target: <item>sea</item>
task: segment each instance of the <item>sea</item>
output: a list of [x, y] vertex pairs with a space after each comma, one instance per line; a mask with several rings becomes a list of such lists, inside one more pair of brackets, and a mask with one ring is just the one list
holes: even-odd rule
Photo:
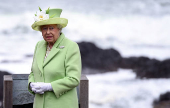
[[[43, 39], [41, 33], [42, 32], [32, 30], [31, 26], [34, 22], [34, 14], [39, 11], [38, 7], [41, 7], [42, 11], [48, 8], [59, 8], [63, 9], [61, 17], [69, 19], [67, 27], [62, 30], [66, 37], [76, 42], [81, 42], [83, 41], [92, 42], [101, 49], [113, 48], [120, 52], [122, 57], [138, 57], [143, 56], [162, 61], [170, 58], [170, 0], [4, 0], [0, 0], [0, 71], [7, 71], [13, 74], [29, 74], [32, 63], [32, 57], [36, 43]], [[155, 79], [137, 79], [135, 74], [132, 70], [126, 69], [119, 69], [118, 71], [92, 75], [87, 75], [89, 82], [89, 108], [152, 108], [153, 100], [158, 99], [160, 94], [170, 91], [170, 78], [164, 79], [165, 78]]]

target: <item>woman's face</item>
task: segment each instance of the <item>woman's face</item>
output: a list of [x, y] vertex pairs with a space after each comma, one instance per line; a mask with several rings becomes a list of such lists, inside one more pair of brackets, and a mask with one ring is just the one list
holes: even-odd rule
[[46, 42], [54, 44], [59, 37], [60, 34], [60, 30], [58, 29], [56, 24], [51, 24], [49, 25], [45, 25], [41, 26], [41, 30], [42, 34], [43, 37]]

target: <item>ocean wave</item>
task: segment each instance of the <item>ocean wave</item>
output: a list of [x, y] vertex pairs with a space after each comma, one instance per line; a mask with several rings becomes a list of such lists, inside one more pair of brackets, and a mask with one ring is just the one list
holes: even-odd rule
[[90, 82], [89, 88], [94, 88], [89, 90], [89, 94], [90, 96], [89, 100], [90, 104], [90, 107], [97, 108], [106, 108], [104, 107], [111, 108], [115, 107], [118, 108], [152, 108], [152, 104], [154, 100], [158, 98], [160, 94], [164, 93], [170, 90], [170, 87], [168, 86], [170, 79], [149, 79], [151, 80], [146, 79], [140, 80], [142, 79], [137, 79], [135, 78], [135, 74], [130, 70], [119, 69], [118, 72], [110, 72], [102, 74], [88, 75], [87, 76], [91, 83]]
[[[135, 15], [118, 17], [112, 16], [113, 17], [102, 16], [95, 14], [88, 14], [66, 11], [60, 17], [68, 18], [68, 26], [63, 29], [63, 33], [69, 38], [77, 42], [84, 41], [89, 41], [94, 43], [98, 46], [102, 48], [113, 48], [117, 49], [125, 56], [137, 55], [138, 56], [144, 55], [145, 56], [147, 55], [151, 57], [155, 57], [161, 59], [169, 58], [170, 51], [168, 51], [170, 46], [170, 41], [169, 37], [170, 33], [169, 29], [170, 27], [170, 15], [159, 17], [137, 16]], [[1, 45], [8, 47], [12, 47], [20, 45], [21, 50], [25, 48], [20, 44], [25, 43], [25, 47], [31, 47], [26, 44], [32, 41], [35, 43], [41, 39], [42, 39], [41, 32], [38, 32], [31, 29], [31, 24], [34, 22], [33, 17], [35, 12], [27, 12], [23, 14], [1, 15], [0, 21], [3, 21], [0, 28]], [[164, 51], [167, 53], [160, 54], [164, 57], [160, 57], [159, 53], [157, 54], [155, 53]], [[7, 41], [6, 44], [2, 42]], [[16, 41], [20, 41], [17, 43], [16, 45]]]

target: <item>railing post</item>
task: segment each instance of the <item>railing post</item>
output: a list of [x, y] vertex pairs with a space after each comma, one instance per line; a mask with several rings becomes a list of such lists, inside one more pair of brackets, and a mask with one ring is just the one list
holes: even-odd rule
[[88, 108], [89, 107], [88, 104], [89, 104], [88, 99], [89, 101], [88, 97], [89, 93], [88, 95], [89, 91], [88, 93], [89, 87], [88, 80], [86, 76], [85, 75], [81, 75], [81, 78], [79, 92], [79, 96], [80, 102], [79, 100], [80, 104], [80, 108]]
[[12, 98], [13, 86], [13, 82], [12, 75], [4, 75], [3, 90], [3, 108], [12, 108], [13, 104], [13, 103], [12, 100], [13, 102]]

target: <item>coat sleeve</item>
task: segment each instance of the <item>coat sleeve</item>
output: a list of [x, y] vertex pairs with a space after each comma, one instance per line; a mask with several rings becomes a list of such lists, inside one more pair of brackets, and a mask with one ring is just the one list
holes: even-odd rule
[[72, 89], [79, 85], [80, 81], [81, 73], [81, 58], [79, 48], [77, 44], [78, 43], [73, 42], [69, 45], [69, 49], [68, 47], [65, 59], [65, 64], [66, 76], [64, 78], [51, 82], [52, 87], [55, 94], [58, 99], [59, 97], [67, 92]]
[[[34, 95], [36, 94], [30, 89], [30, 84], [31, 82], [35, 82], [34, 79], [34, 75], [32, 70], [32, 66], [31, 68], [31, 72], [28, 77], [28, 91]], [[35, 58], [35, 54], [37, 49], [38, 43], [37, 43], [35, 48], [34, 53], [32, 65], [33, 65], [34, 60]]]

